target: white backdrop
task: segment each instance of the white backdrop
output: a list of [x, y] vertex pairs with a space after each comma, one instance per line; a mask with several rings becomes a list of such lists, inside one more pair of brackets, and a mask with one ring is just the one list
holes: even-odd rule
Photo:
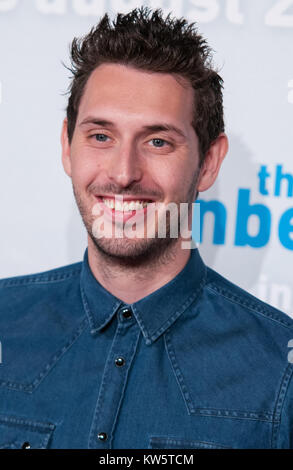
[[[264, 300], [293, 316], [292, 276], [293, 224], [293, 161], [292, 157], [293, 75], [293, 0], [151, 0], [143, 4], [164, 9], [198, 23], [199, 29], [215, 51], [214, 60], [225, 82], [225, 114], [226, 128], [230, 141], [230, 148], [217, 183], [209, 191], [200, 194], [204, 219], [202, 241], [200, 251], [206, 263], [231, 280]], [[68, 48], [73, 36], [85, 34], [104, 12], [125, 12], [142, 4], [133, 0], [0, 0], [0, 164], [1, 213], [0, 278], [42, 271], [81, 260], [87, 243], [86, 233], [74, 201], [70, 179], [65, 175], [61, 164], [60, 131], [67, 98], [62, 94], [67, 90], [69, 73], [60, 62], [69, 63]]]

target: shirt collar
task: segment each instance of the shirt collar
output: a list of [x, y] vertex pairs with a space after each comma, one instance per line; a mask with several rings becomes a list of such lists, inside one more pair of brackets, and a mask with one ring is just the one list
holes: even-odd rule
[[191, 304], [198, 296], [205, 282], [206, 276], [206, 267], [200, 256], [198, 249], [191, 249], [189, 260], [185, 266], [174, 278], [157, 290], [140, 300], [131, 304], [127, 304], [113, 295], [102, 286], [95, 278], [90, 268], [88, 260], [88, 248], [86, 248], [83, 260], [80, 281], [82, 299], [88, 318], [92, 334], [95, 334], [107, 325], [120, 307], [125, 305], [130, 306], [137, 321], [140, 327], [146, 343], [148, 345], [155, 341], [160, 335], [164, 333]]

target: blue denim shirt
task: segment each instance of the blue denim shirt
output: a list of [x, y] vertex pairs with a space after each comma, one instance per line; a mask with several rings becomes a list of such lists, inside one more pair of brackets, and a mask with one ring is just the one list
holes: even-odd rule
[[195, 248], [184, 269], [166, 285], [135, 303], [127, 305], [104, 289], [94, 277], [90, 269], [86, 249], [83, 261], [37, 274], [13, 277], [0, 280], [0, 338], [2, 349], [2, 362], [0, 366], [0, 448], [90, 448], [95, 449], [154, 448], [158, 449], [237, 448], [293, 448], [293, 364], [288, 361], [288, 341], [293, 338], [293, 320], [285, 314], [262, 302], [230, 282], [205, 265]]

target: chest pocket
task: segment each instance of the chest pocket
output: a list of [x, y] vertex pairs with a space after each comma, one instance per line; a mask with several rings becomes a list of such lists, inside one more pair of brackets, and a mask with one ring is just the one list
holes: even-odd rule
[[228, 447], [219, 444], [214, 442], [210, 442], [200, 441], [182, 438], [160, 437], [150, 437], [149, 448], [154, 449], [224, 449]]
[[49, 423], [38, 422], [27, 419], [9, 416], [0, 415], [0, 449], [44, 449], [49, 447], [50, 442], [55, 426]]

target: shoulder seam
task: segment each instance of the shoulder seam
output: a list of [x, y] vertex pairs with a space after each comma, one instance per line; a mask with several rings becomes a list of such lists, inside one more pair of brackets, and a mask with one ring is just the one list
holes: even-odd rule
[[255, 313], [261, 314], [266, 318], [274, 321], [290, 329], [293, 327], [293, 323], [284, 320], [280, 318], [276, 318], [273, 312], [271, 314], [268, 309], [260, 308], [256, 305], [252, 305], [248, 302], [246, 302], [238, 296], [218, 286], [212, 282], [205, 284], [207, 288], [221, 295], [231, 302], [238, 304], [250, 310]]
[[19, 277], [14, 277], [0, 280], [0, 287], [4, 287], [19, 286], [33, 283], [34, 284], [39, 284], [64, 281], [72, 277], [81, 272], [81, 267], [77, 268], [79, 269], [74, 269], [68, 272], [57, 274], [39, 274], [27, 275]]

